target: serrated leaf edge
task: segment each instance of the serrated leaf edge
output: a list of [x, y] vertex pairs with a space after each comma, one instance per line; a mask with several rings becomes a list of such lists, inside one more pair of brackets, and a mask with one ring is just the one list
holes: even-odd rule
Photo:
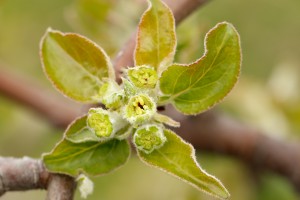
[[[224, 24], [228, 25], [233, 29], [237, 36], [240, 48], [239, 47], [240, 57], [240, 61], [239, 65], [241, 66], [242, 62], [242, 58], [240, 37], [237, 31], [233, 25], [232, 24], [225, 21], [220, 23], [219, 23], [207, 32], [204, 41], [204, 54], [202, 57], [191, 63], [187, 64], [173, 63], [172, 65], [180, 66], [185, 67], [189, 67], [201, 61], [207, 57], [207, 51], [208, 53], [207, 46], [207, 42], [209, 35], [221, 25]], [[226, 96], [230, 93], [238, 82], [240, 76], [241, 70], [239, 66], [238, 74], [235, 76], [236, 80], [229, 91], [221, 98], [213, 104], [208, 107], [204, 110], [201, 111], [197, 113], [188, 112], [184, 112], [180, 110], [176, 107], [175, 103], [173, 100], [177, 97], [172, 97], [167, 100], [163, 101], [165, 102], [161, 102], [157, 105], [165, 105], [169, 103], [171, 103], [176, 110], [181, 113], [185, 115], [197, 115], [206, 111], [210, 109], [216, 105], [217, 104], [223, 101]], [[166, 69], [166, 70], [162, 72], [162, 75], [169, 70], [167, 69]], [[168, 96], [168, 94], [165, 94], [162, 92], [164, 95]], [[160, 85], [160, 80], [159, 83]]]
[[[160, 0], [159, 0], [168, 10], [170, 12], [173, 19], [173, 29], [175, 34], [174, 35], [174, 39], [175, 43], [173, 49], [173, 51], [169, 53], [166, 57], [166, 58], [170, 56], [174, 56], [176, 52], [177, 44], [176, 30], [175, 19], [172, 11], [168, 5], [164, 2]], [[147, 0], [148, 4], [148, 8], [145, 10], [140, 19], [138, 26], [139, 27], [142, 23], [144, 19], [144, 16], [150, 11], [153, 6], [152, 5], [152, 0]], [[140, 29], [138, 28], [136, 38], [136, 43], [133, 54], [134, 56], [134, 66], [137, 66], [135, 57], [136, 53], [137, 50], [139, 45], [138, 45], [140, 40], [141, 40], [139, 33]], [[159, 76], [165, 69], [163, 69], [165, 68], [161, 69], [164, 64], [165, 61], [166, 63], [165, 58], [160, 64], [156, 70], [157, 70]], [[169, 66], [165, 66], [166, 69]]]
[[[164, 129], [167, 131], [171, 132], [177, 137], [185, 144], [189, 146], [190, 149], [191, 147], [191, 154], [190, 156], [198, 168], [199, 169], [206, 175], [214, 179], [223, 187], [226, 194], [228, 195], [227, 198], [223, 198], [213, 193], [210, 193], [202, 189], [193, 183], [192, 183], [188, 181], [169, 171], [154, 164], [150, 162], [145, 161], [142, 156], [141, 156], [139, 151], [137, 151], [137, 154], [141, 161], [148, 166], [156, 168], [166, 173], [171, 175], [184, 182], [205, 193], [213, 196], [220, 199], [229, 199], [230, 195], [230, 194], [221, 181], [214, 176], [210, 174], [207, 173], [198, 163], [195, 156], [195, 150], [192, 145], [184, 140], [180, 137], [174, 132], [168, 129]], [[156, 149], [156, 151], [159, 151], [159, 149]], [[159, 153], [161, 154], [160, 151]]]
[[43, 44], [46, 38], [49, 34], [50, 33], [54, 33], [62, 35], [64, 37], [71, 35], [75, 35], [86, 41], [92, 45], [96, 48], [100, 50], [103, 55], [104, 55], [106, 63], [108, 64], [108, 74], [110, 79], [116, 80], [116, 78], [113, 66], [111, 61], [109, 57], [103, 49], [94, 42], [86, 37], [82, 35], [76, 33], [68, 32], [63, 32], [56, 30], [54, 30], [50, 27], [48, 27], [46, 31], [42, 37], [40, 41], [39, 48], [39, 53], [41, 61], [43, 71], [47, 78], [51, 83], [57, 91], [65, 97], [74, 101], [82, 103], [94, 103], [99, 101], [97, 100], [92, 100], [94, 99], [88, 100], [83, 100], [79, 98], [76, 98], [76, 99], [69, 96], [64, 92], [62, 88], [57, 85], [48, 74], [46, 68], [44, 64], [43, 48]]
[[[58, 146], [65, 138], [63, 138], [58, 142], [57, 142], [55, 146], [51, 151], [47, 153], [43, 153], [41, 157], [43, 164], [49, 172], [53, 173], [57, 173], [67, 175], [74, 177], [76, 177], [80, 174], [82, 173], [87, 175], [90, 173], [84, 172], [86, 171], [81, 168], [77, 168], [77, 174], [75, 175], [61, 171], [57, 171], [48, 169], [45, 163], [44, 162], [44, 157], [48, 155], [50, 155], [55, 151]], [[95, 177], [99, 177], [113, 172], [117, 170], [123, 166], [128, 163], [129, 159], [131, 156], [131, 151], [130, 144], [128, 140], [126, 140], [126, 142], [129, 148], [129, 154], [125, 162], [122, 164], [114, 168], [107, 172], [96, 175], [89, 175]], [[68, 141], [74, 144], [77, 144], [72, 142], [71, 142], [72, 141], [66, 140]], [[105, 143], [103, 142], [98, 142], [99, 143]], [[87, 141], [89, 142], [93, 142], [93, 141]], [[94, 142], [94, 143], [98, 143], [96, 142]], [[96, 144], [99, 145], [101, 144]], [[106, 142], [108, 141], [104, 141]], [[83, 143], [85, 143], [84, 141]]]

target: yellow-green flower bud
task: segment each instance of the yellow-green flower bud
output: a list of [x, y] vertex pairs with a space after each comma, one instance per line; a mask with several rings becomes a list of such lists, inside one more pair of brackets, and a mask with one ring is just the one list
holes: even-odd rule
[[151, 119], [152, 117], [156, 112], [156, 105], [152, 98], [145, 94], [138, 94], [140, 95], [136, 95], [130, 98], [128, 103], [125, 108], [125, 112], [124, 116], [131, 124], [136, 125], [143, 123]]
[[94, 132], [97, 137], [102, 138], [109, 138], [112, 136], [113, 130], [113, 125], [111, 121], [110, 117], [107, 111], [100, 108], [93, 108], [89, 110], [87, 120], [87, 125], [92, 132]]
[[133, 137], [133, 142], [138, 149], [148, 154], [155, 150], [156, 149], [158, 149], [163, 146], [163, 145], [166, 141], [166, 137], [164, 136], [163, 131], [161, 127], [156, 125], [146, 125], [137, 129]]
[[140, 66], [128, 69], [128, 77], [131, 82], [137, 87], [139, 88], [150, 89], [155, 88], [155, 86], [158, 80], [158, 76], [156, 71], [152, 68], [144, 65], [142, 66]]
[[107, 82], [101, 86], [99, 93], [101, 97], [101, 101], [107, 108], [111, 108], [115, 109], [120, 107], [122, 103], [123, 94], [122, 91], [117, 84], [118, 83], [112, 82]]

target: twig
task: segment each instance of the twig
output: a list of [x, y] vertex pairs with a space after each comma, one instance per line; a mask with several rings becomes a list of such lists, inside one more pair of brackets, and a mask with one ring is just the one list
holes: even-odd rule
[[52, 174], [52, 176], [50, 177], [47, 189], [48, 193], [47, 194], [46, 200], [72, 200], [75, 192], [76, 187], [76, 183], [72, 177], [66, 175], [56, 174]]
[[48, 172], [44, 174], [45, 170], [41, 162], [30, 158], [24, 157], [23, 159], [7, 158], [0, 158], [0, 195], [3, 195], [7, 191], [23, 190], [34, 189], [45, 189], [49, 176]]
[[210, 2], [210, 0], [180, 0], [176, 1], [172, 0], [164, 0], [165, 3], [170, 7], [174, 14], [174, 15], [177, 25], [184, 19], [198, 8], [206, 3]]
[[23, 191], [35, 189], [47, 189], [48, 191], [47, 200], [73, 200], [74, 191], [76, 186], [74, 179], [68, 176], [64, 175], [51, 174], [46, 170], [41, 161], [26, 157], [18, 159], [16, 158], [0, 158], [0, 197], [7, 191]]

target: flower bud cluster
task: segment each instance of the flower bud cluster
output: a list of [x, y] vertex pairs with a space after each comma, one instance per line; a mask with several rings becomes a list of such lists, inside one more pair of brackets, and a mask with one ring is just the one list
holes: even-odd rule
[[152, 68], [144, 65], [141, 66], [130, 68], [126, 71], [127, 78], [123, 79], [123, 83], [120, 87], [118, 84], [111, 80], [102, 85], [99, 94], [101, 97], [101, 101], [108, 110], [105, 110], [101, 108], [91, 108], [88, 114], [87, 123], [90, 130], [94, 132], [96, 136], [102, 139], [116, 138], [118, 139], [128, 137], [134, 130], [133, 142], [138, 149], [146, 153], [150, 153], [159, 148], [166, 142], [166, 138], [164, 135], [162, 121], [156, 119], [166, 119], [161, 117], [157, 117], [156, 103], [158, 94], [156, 84], [157, 86], [158, 78], [157, 72]]

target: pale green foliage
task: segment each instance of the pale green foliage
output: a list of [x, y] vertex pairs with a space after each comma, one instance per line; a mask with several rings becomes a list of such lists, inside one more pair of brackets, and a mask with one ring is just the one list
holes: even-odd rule
[[169, 67], [162, 75], [160, 82], [160, 87], [163, 93], [168, 97], [164, 97], [163, 101], [173, 103], [178, 110], [186, 114], [197, 114], [206, 110], [219, 101], [223, 99], [232, 88], [236, 82], [239, 74], [241, 62], [241, 54], [240, 49], [239, 36], [233, 26], [227, 23], [220, 23], [209, 32], [206, 36], [206, 51], [204, 56], [200, 59], [193, 63], [188, 65], [174, 64]]
[[170, 9], [160, 0], [153, 0], [149, 1], [150, 5], [148, 9], [143, 15], [140, 21], [137, 38], [137, 41], [135, 53], [135, 65], [138, 66], [143, 65], [147, 65], [156, 69], [160, 73], [167, 66], [172, 63], [174, 56], [176, 48], [175, 24], [173, 15]]
[[95, 102], [99, 101], [98, 95], [100, 87], [103, 83], [103, 78], [110, 78], [114, 79], [114, 72], [111, 64], [105, 52], [93, 42], [78, 34], [68, 33], [63, 33], [49, 29], [46, 33], [41, 44], [41, 50], [42, 64], [47, 75], [56, 88], [64, 94], [73, 99], [82, 102]]
[[156, 167], [173, 175], [178, 178], [186, 181], [196, 187], [196, 188], [208, 193], [225, 199], [229, 197], [229, 194], [219, 180], [212, 176], [208, 174], [203, 170], [198, 165], [195, 158], [195, 153], [193, 147], [189, 144], [185, 142], [178, 136], [170, 130], [165, 130], [164, 134], [168, 141], [160, 148], [155, 150], [150, 154], [145, 153], [142, 151], [138, 151], [139, 157], [146, 163], [152, 166]]
[[231, 90], [239, 75], [241, 58], [239, 37], [233, 26], [227, 23], [220, 23], [206, 35], [206, 55], [190, 65], [172, 64], [176, 46], [175, 22], [171, 10], [160, 0], [150, 0], [148, 8], [143, 15], [139, 25], [135, 55], [135, 62], [136, 66], [125, 70], [124, 76], [120, 85], [116, 83], [112, 65], [103, 50], [82, 36], [70, 33], [66, 34], [55, 31], [48, 31], [43, 39], [41, 47], [42, 61], [47, 75], [57, 88], [69, 97], [77, 101], [102, 103], [106, 108], [91, 108], [86, 116], [76, 119], [68, 128], [65, 133], [64, 138], [51, 152], [43, 156], [43, 160], [47, 169], [53, 172], [68, 174], [72, 176], [77, 176], [82, 173], [93, 176], [107, 173], [124, 164], [130, 155], [130, 148], [128, 142], [130, 135], [140, 157], [145, 163], [159, 168], [191, 184], [200, 190], [223, 199], [228, 198], [229, 194], [219, 180], [207, 173], [197, 164], [193, 147], [185, 142], [178, 136], [169, 130], [165, 129], [164, 124], [175, 127], [179, 127], [180, 123], [167, 116], [157, 113], [157, 105], [164, 105], [171, 102], [183, 114], [197, 114], [206, 110], [222, 99]]
[[107, 173], [121, 166], [126, 163], [130, 154], [130, 146], [126, 140], [122, 140], [112, 139], [108, 141], [104, 142], [91, 142], [73, 143], [65, 139], [56, 146], [52, 152], [43, 155], [43, 160], [45, 165], [49, 171], [59, 173], [67, 174], [72, 176], [76, 176], [81, 173], [85, 173], [91, 176], [95, 176]]

